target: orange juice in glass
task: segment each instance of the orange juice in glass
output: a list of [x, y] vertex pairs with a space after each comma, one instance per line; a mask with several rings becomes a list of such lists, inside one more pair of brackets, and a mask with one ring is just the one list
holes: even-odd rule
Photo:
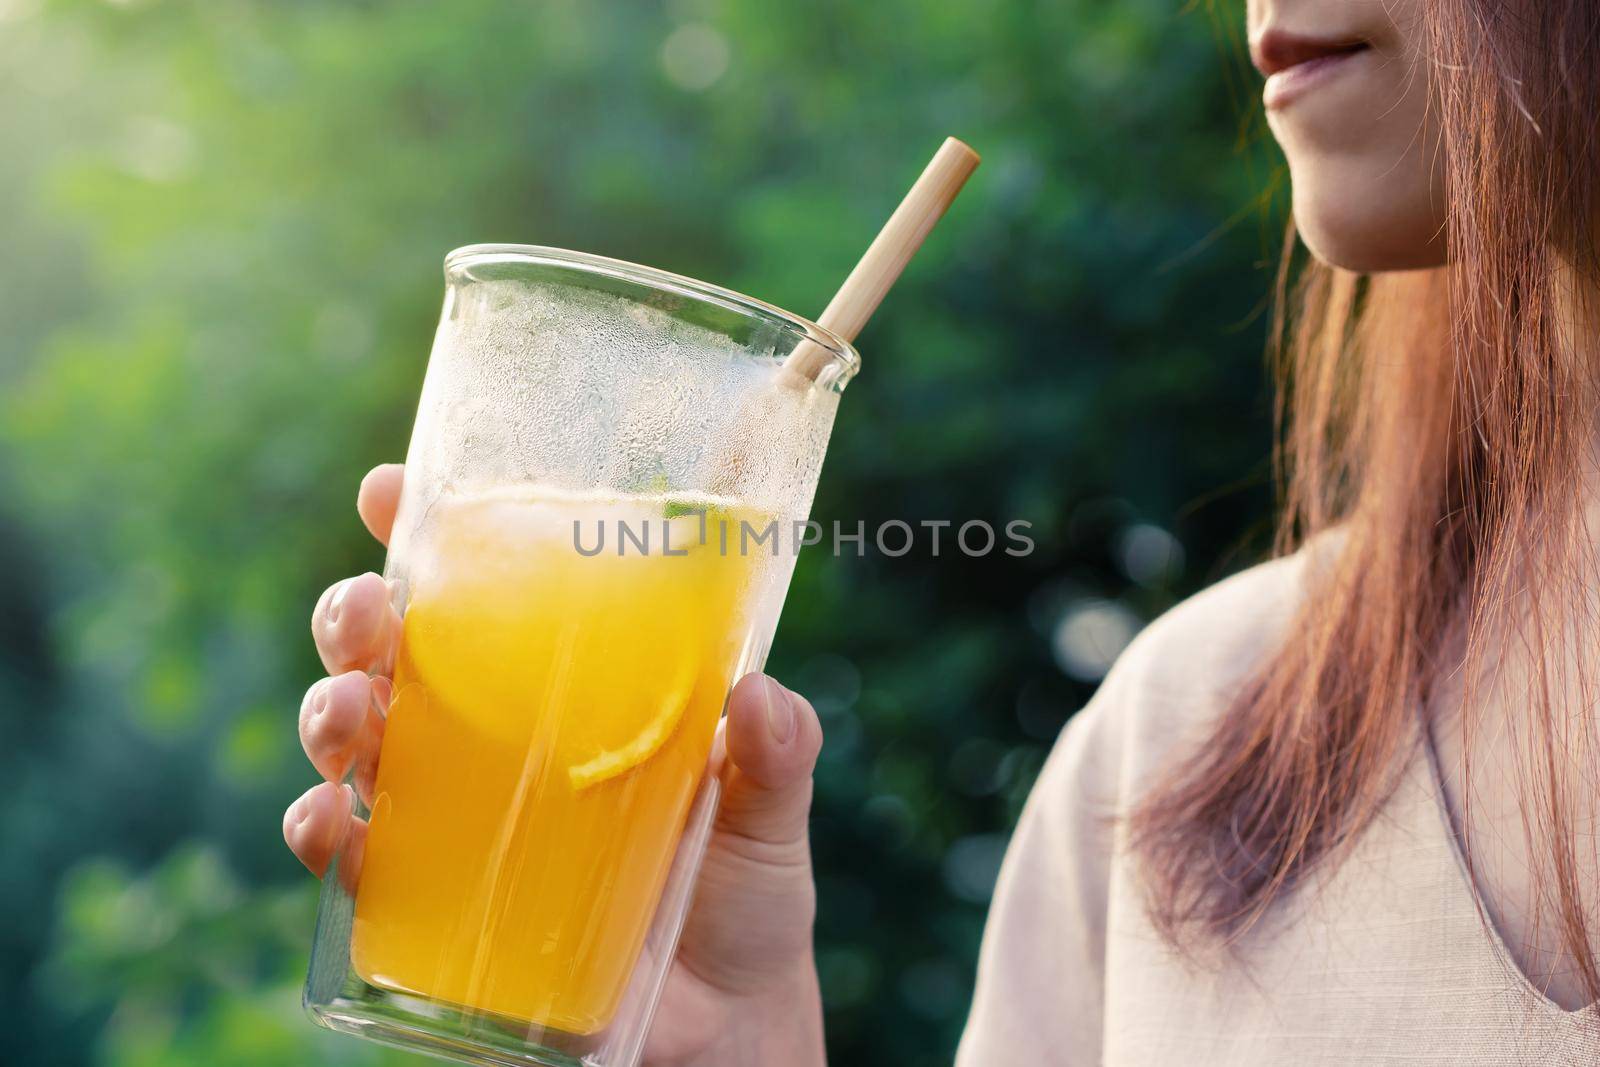
[[[612, 1019], [646, 932], [742, 652], [742, 638], [761, 588], [747, 555], [720, 552], [715, 538], [699, 539], [697, 515], [667, 516], [684, 504], [656, 497], [576, 498], [530, 490], [440, 499], [429, 574], [414, 578], [394, 681], [355, 916], [353, 963], [367, 981], [579, 1034], [593, 1034]], [[624, 553], [579, 554], [574, 528], [596, 541], [623, 529], [677, 544], [672, 555], [623, 544]]]
[[[307, 1008], [326, 1026], [471, 1062], [633, 1067], [691, 897], [693, 875], [715, 810], [716, 780], [706, 774], [715, 729], [733, 681], [763, 663], [793, 565], [794, 529], [807, 515], [839, 393], [857, 363], [850, 346], [802, 319], [702, 283], [591, 256], [519, 246], [473, 246], [447, 258], [447, 296], [408, 456], [407, 480], [386, 571], [402, 621], [374, 787], [352, 801], [368, 823], [357, 877], [327, 877], [306, 993]], [[821, 345], [833, 361], [809, 384], [775, 385], [775, 371], [799, 344]]]

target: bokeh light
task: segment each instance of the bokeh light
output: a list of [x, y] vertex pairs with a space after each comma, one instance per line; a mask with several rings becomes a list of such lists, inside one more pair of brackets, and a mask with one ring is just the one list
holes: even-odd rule
[[1076, 680], [1087, 682], [1097, 681], [1105, 675], [1117, 658], [1141, 628], [1142, 620], [1127, 606], [1111, 600], [1085, 598], [1074, 602], [1067, 607], [1055, 629], [1052, 643], [1056, 660], [1063, 671]]

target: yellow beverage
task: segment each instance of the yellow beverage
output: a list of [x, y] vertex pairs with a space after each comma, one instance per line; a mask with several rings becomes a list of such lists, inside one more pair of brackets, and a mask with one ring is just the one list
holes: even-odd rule
[[[584, 498], [525, 490], [438, 500], [410, 577], [411, 588], [355, 909], [352, 956], [357, 973], [376, 985], [581, 1035], [602, 1029], [617, 1010], [661, 893], [754, 612], [760, 556], [719, 551], [714, 512], [707, 544], [699, 544], [699, 517], [672, 518], [672, 556], [661, 552], [669, 505], [662, 498]], [[619, 519], [636, 532], [649, 522], [650, 552], [616, 545]], [[574, 546], [575, 519], [586, 551], [605, 523], [605, 550], [587, 557]], [[740, 512], [724, 513], [736, 532]]]

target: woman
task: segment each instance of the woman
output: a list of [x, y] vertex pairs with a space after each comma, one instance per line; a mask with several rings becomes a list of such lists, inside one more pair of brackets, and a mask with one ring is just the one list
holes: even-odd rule
[[[1600, 1063], [1596, 729], [1585, 653], [1600, 635], [1589, 591], [1600, 587], [1589, 519], [1599, 498], [1593, 365], [1600, 4], [1579, 0], [1250, 0], [1247, 21], [1271, 127], [1289, 160], [1299, 235], [1313, 256], [1292, 296], [1280, 288], [1286, 499], [1281, 558], [1235, 577], [1174, 610], [1143, 633], [1057, 744], [1022, 818], [997, 887], [962, 1064]], [[734, 690], [727, 721], [726, 803], [650, 1051], [654, 1063], [821, 1064], [821, 1015], [809, 939], [814, 904], [805, 823], [820, 729], [810, 705], [769, 679], [750, 676]], [[370, 660], [386, 616], [380, 579], [371, 574], [339, 584], [319, 602], [312, 626], [330, 677], [311, 688], [300, 732], [316, 768], [335, 781], [382, 724], [368, 718]], [[349, 816], [335, 786], [319, 785], [289, 809], [286, 840], [319, 873]], [[384, 466], [363, 483], [358, 509], [381, 541], [391, 524], [402, 472]]]

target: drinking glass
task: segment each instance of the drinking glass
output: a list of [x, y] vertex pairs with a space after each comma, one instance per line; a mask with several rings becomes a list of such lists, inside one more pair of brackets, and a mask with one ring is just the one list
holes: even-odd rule
[[[623, 1067], [636, 1065], [689, 905], [719, 796], [711, 766], [714, 735], [732, 682], [763, 665], [794, 565], [840, 394], [859, 364], [853, 347], [811, 322], [745, 296], [651, 268], [549, 247], [480, 245], [455, 250], [445, 259], [446, 299], [421, 394], [385, 576], [391, 592], [393, 645], [380, 668], [394, 679], [374, 757], [357, 761], [345, 785], [355, 815], [324, 881], [304, 1003], [320, 1024], [383, 1042], [482, 1064]], [[806, 375], [781, 370], [795, 351], [805, 351]]]

